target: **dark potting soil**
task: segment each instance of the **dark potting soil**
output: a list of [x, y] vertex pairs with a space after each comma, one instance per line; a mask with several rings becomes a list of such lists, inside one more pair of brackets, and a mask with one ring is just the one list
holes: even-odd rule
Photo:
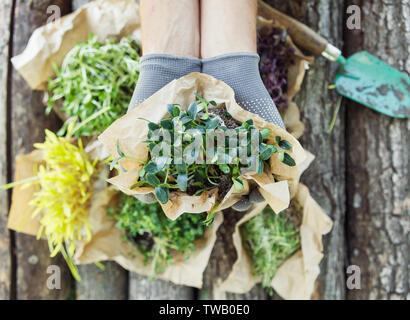
[[146, 232], [141, 235], [137, 234], [136, 236], [132, 236], [127, 233], [127, 236], [135, 245], [139, 246], [145, 250], [150, 251], [152, 248], [154, 244], [154, 240], [151, 234], [147, 232]]
[[208, 109], [208, 112], [212, 114], [220, 117], [223, 121], [228, 129], [234, 129], [242, 125], [241, 124], [241, 123], [233, 118], [232, 117], [226, 110], [225, 108], [221, 107], [212, 107]]

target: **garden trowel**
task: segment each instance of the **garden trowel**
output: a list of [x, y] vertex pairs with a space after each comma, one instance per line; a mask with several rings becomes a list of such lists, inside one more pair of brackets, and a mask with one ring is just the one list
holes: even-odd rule
[[327, 60], [339, 62], [340, 66], [335, 81], [335, 86], [338, 93], [361, 104], [390, 117], [405, 118], [410, 118], [410, 78], [404, 74], [365, 51], [359, 52], [347, 58], [343, 57], [340, 50], [333, 46], [328, 41], [300, 22], [274, 9], [260, 1], [259, 6], [264, 18], [271, 19], [277, 19], [279, 23], [286, 27], [293, 41], [299, 46], [307, 50], [316, 55], [323, 55]]

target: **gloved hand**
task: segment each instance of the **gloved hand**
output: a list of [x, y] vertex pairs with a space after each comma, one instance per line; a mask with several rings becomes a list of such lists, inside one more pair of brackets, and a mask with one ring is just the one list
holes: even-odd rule
[[193, 72], [201, 72], [201, 62], [198, 58], [178, 56], [167, 54], [149, 54], [143, 56], [140, 60], [140, 73], [138, 81], [128, 108], [128, 111], [137, 106], [156, 92], [173, 80], [181, 77]]
[[[137, 106], [156, 92], [173, 80], [179, 78], [192, 72], [201, 72], [201, 60], [196, 58], [178, 56], [167, 54], [150, 54], [148, 55], [144, 55], [140, 60], [140, 73], [138, 81], [128, 108], [129, 111]], [[149, 194], [139, 195], [135, 196], [139, 201], [149, 204], [157, 202], [155, 195], [151, 193]]]
[[[235, 99], [239, 105], [248, 111], [257, 114], [266, 120], [275, 124], [285, 129], [285, 127], [279, 112], [264, 85], [260, 76], [259, 69], [259, 57], [257, 53], [238, 53], [226, 54], [206, 59], [202, 59], [202, 72], [210, 75], [228, 84], [235, 91]], [[231, 207], [235, 210], [243, 212], [249, 210], [253, 204], [264, 201], [264, 199], [257, 189], [254, 189], [247, 198], [243, 199]]]
[[260, 203], [264, 201], [265, 201], [264, 197], [262, 196], [257, 188], [254, 188], [247, 197], [241, 200], [233, 205], [232, 208], [233, 209], [237, 211], [242, 212], [249, 210], [253, 204]]
[[234, 90], [236, 102], [247, 111], [257, 114], [266, 120], [279, 126], [285, 128], [279, 112], [264, 85], [260, 76], [258, 64], [259, 60], [258, 54], [254, 53], [243, 52], [239, 53], [226, 54], [206, 59], [202, 59], [202, 72], [210, 75], [219, 80], [223, 81], [227, 84]]

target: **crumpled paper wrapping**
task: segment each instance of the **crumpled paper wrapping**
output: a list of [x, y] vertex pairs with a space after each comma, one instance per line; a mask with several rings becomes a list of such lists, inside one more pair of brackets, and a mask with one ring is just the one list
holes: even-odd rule
[[[284, 110], [280, 110], [284, 123], [288, 131], [298, 139], [303, 134], [304, 128], [304, 124], [301, 122], [299, 109], [293, 99], [299, 91], [305, 75], [305, 73], [309, 66], [313, 61], [313, 57], [304, 55], [301, 51], [293, 42], [290, 36], [288, 34], [286, 41], [294, 49], [294, 53], [292, 56], [293, 64], [289, 66], [288, 73], [286, 98], [288, 99], [288, 107]], [[258, 27], [259, 33], [263, 34], [264, 32], [273, 27], [284, 29], [287, 29], [275, 19], [276, 13], [270, 10], [270, 6], [266, 4], [258, 7]]]
[[138, 5], [135, 0], [97, 0], [89, 3], [74, 12], [63, 17], [56, 21], [36, 29], [31, 36], [27, 45], [23, 53], [12, 58], [12, 63], [32, 89], [37, 89], [44, 90], [48, 79], [54, 77], [53, 62], [60, 66], [66, 54], [78, 43], [86, 41], [91, 33], [95, 34], [99, 42], [109, 38], [121, 39], [123, 37], [129, 37], [136, 40], [140, 45], [141, 41], [141, 34], [139, 12]]
[[[208, 75], [197, 73], [193, 73], [173, 81], [154, 94], [138, 106], [117, 120], [99, 136], [99, 139], [114, 158], [118, 158], [117, 147], [118, 142], [122, 152], [131, 158], [146, 161], [148, 157], [148, 148], [144, 142], [147, 138], [148, 128], [146, 120], [157, 123], [168, 116], [166, 104], [179, 104], [182, 108], [186, 108], [196, 100], [195, 93], [208, 100], [213, 100], [220, 106], [224, 106], [233, 118], [241, 122], [252, 119], [257, 129], [268, 128], [272, 133], [267, 140], [267, 144], [274, 144], [276, 135], [290, 142], [292, 149], [289, 153], [296, 162], [296, 166], [290, 167], [278, 160], [276, 154], [271, 157], [269, 170], [261, 175], [242, 175], [243, 180], [256, 183], [260, 191], [274, 211], [279, 212], [288, 207], [290, 197], [289, 188], [292, 189], [299, 181], [300, 171], [298, 167], [307, 158], [307, 154], [296, 139], [286, 131], [279, 127], [264, 120], [260, 117], [241, 108], [235, 101], [233, 89], [223, 82]], [[209, 212], [217, 200], [218, 196], [217, 187], [198, 196], [190, 196], [183, 192], [171, 192], [170, 200], [165, 204], [161, 204], [165, 214], [173, 220], [185, 212], [194, 213]], [[139, 180], [139, 171], [142, 166], [140, 162], [128, 159], [122, 159], [119, 164], [127, 170], [108, 180], [112, 184], [121, 191], [129, 195], [145, 194], [155, 192], [153, 187], [138, 187], [132, 190], [129, 188]], [[231, 197], [226, 198], [219, 204], [216, 211], [226, 207], [226, 201], [232, 201]], [[246, 188], [236, 194], [236, 201], [250, 190]], [[273, 175], [283, 181], [275, 182]]]
[[[30, 235], [37, 236], [40, 226], [40, 215], [32, 217], [33, 212], [35, 211], [35, 207], [29, 205], [29, 202], [33, 199], [34, 193], [38, 191], [34, 184], [24, 188], [23, 185], [17, 185], [13, 190], [10, 210], [8, 220], [8, 228], [16, 231], [25, 233]], [[43, 157], [43, 152], [40, 150], [36, 150], [28, 154], [19, 156], [16, 158], [15, 171], [15, 181], [21, 181], [33, 177], [37, 167], [44, 162]]]
[[[308, 188], [300, 183], [295, 198], [293, 198], [290, 206], [297, 205], [303, 208], [302, 222], [300, 228], [301, 248], [280, 266], [271, 284], [273, 288], [282, 298], [293, 300], [310, 299], [314, 290], [315, 281], [320, 272], [319, 264], [323, 256], [322, 236], [330, 232], [332, 225], [332, 221], [310, 195]], [[237, 224], [233, 236], [233, 242], [238, 256], [228, 277], [221, 283], [217, 289], [218, 292], [246, 293], [256, 284], [260, 282], [260, 277], [253, 275], [251, 260], [242, 242], [240, 231], [240, 226], [261, 212], [267, 206], [266, 202], [254, 206], [248, 212]]]
[[[90, 33], [95, 34], [100, 42], [108, 38], [120, 39], [124, 37], [129, 37], [141, 44], [141, 33], [139, 11], [139, 7], [135, 0], [97, 0], [89, 3], [72, 13], [67, 15], [56, 21], [36, 29], [30, 38], [27, 46], [22, 53], [12, 58], [13, 65], [33, 89], [45, 90], [47, 81], [55, 76], [53, 62], [60, 66], [66, 54], [79, 42], [86, 41]], [[300, 115], [298, 107], [292, 100], [295, 94], [299, 91], [308, 63], [312, 62], [312, 58], [304, 56], [288, 37], [288, 41], [296, 51], [292, 59], [296, 62], [288, 70], [288, 84], [287, 97], [289, 101], [288, 109], [282, 111], [282, 116], [287, 129], [291, 134], [298, 138], [302, 135], [304, 128], [303, 124], [300, 120]], [[263, 16], [270, 17], [264, 10], [260, 10], [258, 20], [258, 28], [261, 32], [272, 25], [283, 28], [276, 21], [264, 19]], [[63, 121], [68, 119], [57, 106], [56, 111]]]
[[[106, 260], [111, 260], [115, 261], [127, 270], [133, 271], [139, 274], [149, 276], [153, 274], [150, 265], [144, 265], [144, 258], [129, 241], [122, 241], [126, 235], [124, 231], [119, 229], [115, 226], [116, 220], [107, 216], [107, 206], [115, 205], [116, 197], [119, 193], [113, 188], [108, 188], [97, 194], [92, 204], [90, 210], [89, 220], [92, 231], [92, 237], [91, 241], [87, 243], [83, 242], [78, 244], [75, 259], [76, 263], [83, 264]], [[222, 214], [217, 214], [211, 226], [206, 230], [202, 239], [198, 239], [195, 243], [195, 250], [189, 255], [188, 259], [181, 254], [174, 255], [172, 264], [166, 268], [165, 272], [156, 276], [156, 278], [170, 281], [176, 284], [202, 288], [202, 275], [208, 263], [209, 258], [216, 239], [216, 232], [223, 220]]]
[[[149, 265], [145, 266], [143, 262], [143, 257], [131, 243], [122, 241], [126, 233], [115, 226], [117, 220], [107, 216], [107, 207], [115, 204], [118, 192], [112, 188], [107, 188], [106, 179], [108, 175], [108, 167], [104, 166], [97, 179], [93, 184], [93, 194], [90, 205], [89, 214], [89, 222], [92, 234], [90, 242], [80, 241], [76, 245], [75, 263], [84, 264], [110, 260], [115, 261], [125, 268], [143, 275], [152, 275]], [[202, 274], [206, 267], [213, 247], [216, 240], [216, 233], [223, 220], [222, 214], [217, 214], [211, 227], [205, 231], [204, 237], [196, 241], [195, 246], [196, 250], [186, 259], [182, 254], [175, 255], [173, 264], [167, 268], [165, 272], [156, 277], [178, 284], [201, 288], [202, 284]], [[32, 214], [35, 208], [29, 204], [38, 190], [35, 185], [24, 188], [19, 184], [13, 189], [12, 201], [8, 221], [8, 228], [26, 234], [37, 236], [40, 226], [41, 214], [33, 218]], [[37, 166], [44, 163], [42, 150], [36, 150], [28, 154], [20, 156], [16, 159], [15, 182], [35, 176]]]

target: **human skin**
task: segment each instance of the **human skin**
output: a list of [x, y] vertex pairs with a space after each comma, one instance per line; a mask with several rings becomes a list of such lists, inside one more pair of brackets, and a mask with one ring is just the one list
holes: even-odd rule
[[199, 7], [199, 0], [140, 0], [140, 13], [141, 21], [143, 54], [171, 54], [179, 56], [196, 57], [200, 57], [200, 40]]
[[201, 58], [208, 58], [224, 54], [236, 52], [256, 52], [257, 48], [257, 35], [256, 28], [257, 6], [257, 0], [201, 0], [200, 5], [201, 39]]

